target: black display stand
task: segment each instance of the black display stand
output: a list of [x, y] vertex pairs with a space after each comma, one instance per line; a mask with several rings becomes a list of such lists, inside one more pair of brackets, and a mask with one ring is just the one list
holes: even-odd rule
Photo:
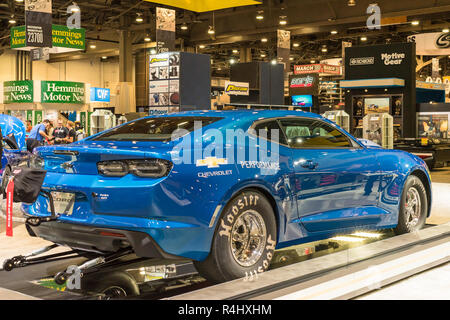
[[284, 105], [284, 70], [282, 64], [274, 64], [266, 62], [249, 62], [247, 63], [240, 63], [232, 65], [230, 69], [230, 81], [243, 82], [249, 83], [249, 96], [230, 96], [230, 102], [232, 103], [276, 105]]
[[384, 45], [349, 47], [345, 49], [345, 80], [378, 80], [392, 78], [404, 80], [404, 86], [399, 87], [378, 85], [376, 87], [366, 86], [345, 89], [345, 111], [352, 117], [351, 126], [351, 132], [355, 132], [355, 128], [362, 122], [362, 118], [366, 115], [367, 109], [364, 103], [365, 99], [369, 98], [384, 98], [389, 101], [388, 111], [394, 118], [394, 128], [397, 137], [416, 137], [416, 93], [415, 70], [416, 62], [415, 43], [395, 43]]
[[210, 98], [211, 85], [210, 66], [210, 56], [205, 54], [198, 54], [183, 52], [168, 52], [149, 56], [149, 113], [168, 113], [187, 110], [209, 110], [211, 105]]

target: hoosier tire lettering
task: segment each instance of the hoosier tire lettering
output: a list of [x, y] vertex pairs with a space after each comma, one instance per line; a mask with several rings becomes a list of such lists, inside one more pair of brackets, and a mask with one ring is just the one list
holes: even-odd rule
[[197, 269], [204, 277], [213, 282], [222, 282], [245, 277], [247, 282], [257, 278], [257, 274], [266, 271], [270, 265], [276, 245], [277, 234], [275, 213], [270, 203], [263, 194], [255, 190], [245, 190], [231, 199], [224, 209], [218, 222], [217, 230], [213, 238], [213, 242], [210, 254], [204, 261], [198, 261], [194, 262]]

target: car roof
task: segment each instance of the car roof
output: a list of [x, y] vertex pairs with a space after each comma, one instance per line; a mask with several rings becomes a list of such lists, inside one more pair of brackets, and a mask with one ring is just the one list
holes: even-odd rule
[[313, 118], [322, 118], [320, 115], [313, 113], [300, 110], [273, 110], [275, 109], [267, 110], [243, 109], [239, 109], [237, 110], [202, 110], [188, 111], [173, 113], [160, 116], [163, 117], [192, 116], [213, 117], [234, 118], [238, 118], [242, 120], [255, 120], [263, 118], [285, 117], [292, 116], [299, 116]]

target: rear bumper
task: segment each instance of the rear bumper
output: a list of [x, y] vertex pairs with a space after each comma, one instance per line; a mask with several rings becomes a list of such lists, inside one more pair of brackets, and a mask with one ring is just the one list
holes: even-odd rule
[[173, 259], [179, 259], [180, 257], [167, 253], [157, 244], [151, 236], [146, 233], [142, 232], [114, 229], [93, 227], [56, 221], [42, 223], [37, 227], [26, 224], [27, 232], [32, 236], [40, 237], [44, 239], [61, 245], [68, 246], [75, 249], [84, 251], [104, 253], [115, 252], [122, 248], [131, 246], [138, 257]]

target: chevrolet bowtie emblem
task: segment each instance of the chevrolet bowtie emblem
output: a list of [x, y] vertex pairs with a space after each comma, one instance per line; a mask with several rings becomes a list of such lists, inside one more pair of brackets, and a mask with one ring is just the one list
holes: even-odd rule
[[73, 173], [73, 164], [70, 162], [65, 162], [60, 165], [62, 169], [63, 168], [66, 172], [67, 173]]
[[206, 166], [209, 168], [216, 168], [223, 164], [227, 164], [227, 159], [221, 158], [212, 157], [208, 157], [206, 158], [197, 160], [196, 165], [197, 166]]

